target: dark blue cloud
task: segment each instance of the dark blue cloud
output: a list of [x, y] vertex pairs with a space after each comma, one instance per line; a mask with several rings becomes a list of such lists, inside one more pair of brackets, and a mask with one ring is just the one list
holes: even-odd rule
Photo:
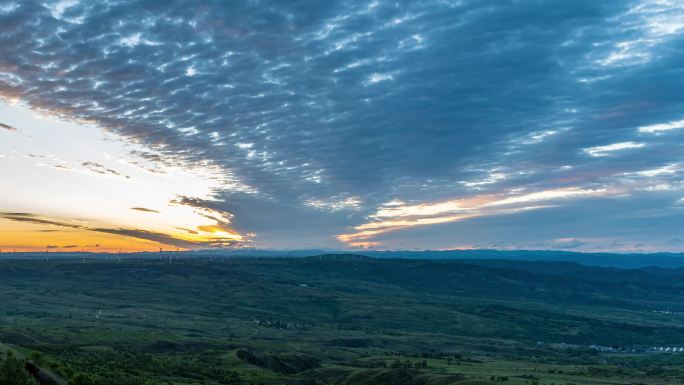
[[[647, 197], [657, 197], [668, 220], [652, 213], [620, 228], [626, 234], [645, 225], [651, 230], [684, 224], [677, 202], [681, 195], [684, 129], [653, 134], [639, 131], [639, 127], [684, 120], [683, 36], [684, 10], [681, 6], [634, 2], [502, 1], [253, 1], [241, 2], [120, 1], [67, 3], [3, 2], [0, 13], [0, 96], [22, 99], [34, 107], [94, 122], [131, 140], [142, 142], [169, 161], [193, 164], [204, 160], [221, 167], [234, 184], [216, 193], [219, 199], [208, 204], [214, 209], [231, 212], [239, 230], [256, 232], [265, 245], [334, 244], [333, 236], [369, 221], [383, 203], [396, 199], [415, 203], [465, 198], [486, 194], [512, 195], [570, 187], [618, 190], [613, 197], [631, 196], [621, 210], [638, 208]], [[484, 234], [502, 221], [562, 224], [561, 214], [544, 208], [529, 218], [522, 214], [498, 215], [466, 222]], [[556, 226], [554, 233], [518, 234], [522, 239], [561, 245], [575, 229]], [[404, 247], [429, 247], [434, 239], [415, 229], [401, 231]], [[575, 228], [593, 228], [591, 217], [576, 221]], [[606, 218], [618, 218], [623, 213], [606, 209]], [[465, 236], [441, 234], [465, 244]], [[653, 170], [670, 166], [668, 171], [654, 174]], [[440, 224], [445, 228], [463, 226], [459, 224]], [[607, 229], [595, 228], [597, 238]]]

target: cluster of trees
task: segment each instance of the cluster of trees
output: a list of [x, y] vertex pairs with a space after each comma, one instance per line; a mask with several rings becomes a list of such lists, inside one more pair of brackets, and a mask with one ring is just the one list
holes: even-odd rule
[[26, 371], [24, 362], [16, 357], [9, 351], [6, 356], [0, 362], [0, 385], [35, 385], [31, 378], [30, 374]]
[[[0, 359], [0, 385], [35, 385], [36, 381], [27, 369], [27, 363], [23, 360], [17, 357], [9, 350], [3, 359]], [[87, 374], [81, 373], [77, 373], [68, 380], [66, 384], [69, 385], [102, 385], [101, 381]]]
[[68, 380], [67, 385], [102, 385], [102, 382], [95, 378], [89, 375], [82, 373], [78, 373], [72, 377]]
[[407, 369], [413, 369], [411, 368], [420, 369], [427, 369], [428, 365], [426, 360], [418, 361], [414, 362], [410, 360], [401, 361], [397, 358], [390, 366], [391, 368], [396, 369], [402, 368]]

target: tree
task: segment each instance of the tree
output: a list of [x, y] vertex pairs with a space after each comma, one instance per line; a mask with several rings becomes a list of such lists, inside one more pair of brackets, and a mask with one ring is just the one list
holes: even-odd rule
[[0, 385], [33, 385], [29, 374], [26, 370], [23, 361], [17, 358], [10, 352], [8, 352], [6, 358], [0, 362]]
[[67, 385], [98, 385], [102, 383], [91, 376], [83, 373], [77, 373], [77, 374], [73, 376], [68, 380]]

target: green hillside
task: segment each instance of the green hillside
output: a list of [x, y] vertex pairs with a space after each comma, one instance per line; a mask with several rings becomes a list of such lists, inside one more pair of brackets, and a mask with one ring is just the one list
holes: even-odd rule
[[[564, 263], [505, 261], [439, 261], [375, 259], [350, 256], [326, 256], [306, 258], [155, 260], [151, 259], [22, 261], [0, 261], [0, 339], [5, 349], [11, 349], [64, 381], [80, 372], [111, 384], [159, 384], [224, 383], [265, 384], [288, 383], [420, 385], [501, 382], [510, 384], [625, 383], [625, 378], [638, 377], [646, 383], [666, 383], [684, 377], [684, 354], [652, 353], [653, 347], [684, 347], [684, 271], [663, 269], [620, 270]], [[591, 382], [595, 378], [609, 378], [617, 382]]]

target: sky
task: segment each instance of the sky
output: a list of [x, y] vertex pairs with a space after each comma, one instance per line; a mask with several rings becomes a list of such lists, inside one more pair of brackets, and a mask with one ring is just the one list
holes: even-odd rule
[[269, 0], [183, 2], [179, 1], [0, 1], [0, 249], [119, 251], [217, 248], [334, 249], [545, 249], [624, 252], [684, 251], [684, 2], [672, 0], [631, 1], [497, 0], [336, 1]]

